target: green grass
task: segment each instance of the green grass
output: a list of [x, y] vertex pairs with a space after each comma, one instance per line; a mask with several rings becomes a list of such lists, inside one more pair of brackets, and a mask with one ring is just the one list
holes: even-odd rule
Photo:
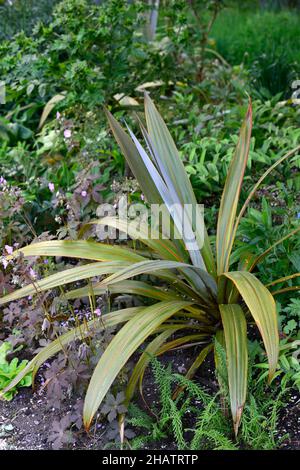
[[300, 72], [300, 44], [299, 25], [300, 15], [294, 11], [282, 11], [278, 12], [262, 11], [241, 11], [229, 8], [221, 12], [213, 28], [211, 36], [216, 42], [217, 51], [233, 66], [243, 62], [250, 71], [252, 81], [257, 89], [265, 88], [273, 95], [283, 91], [287, 97], [292, 93], [290, 86], [293, 79], [299, 78]]

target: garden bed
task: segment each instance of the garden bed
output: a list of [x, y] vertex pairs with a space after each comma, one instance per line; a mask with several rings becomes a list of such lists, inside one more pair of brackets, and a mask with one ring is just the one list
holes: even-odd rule
[[[10, 401], [0, 401], [0, 449], [120, 449], [120, 423], [126, 410], [123, 449], [202, 450], [244, 450], [299, 449], [300, 433], [299, 295], [300, 263], [300, 160], [299, 39], [295, 38], [300, 15], [293, 2], [230, 2], [193, 0], [160, 2], [158, 11], [149, 11], [149, 1], [105, 0], [0, 0], [0, 77], [0, 138], [0, 389]], [[152, 210], [163, 202], [169, 220], [154, 221]], [[264, 11], [261, 4], [288, 5], [290, 9]], [[189, 209], [204, 204], [204, 215], [195, 220]], [[39, 364], [35, 390], [30, 390], [35, 361]], [[179, 241], [173, 226], [186, 232]], [[191, 249], [187, 234], [197, 234]], [[107, 213], [118, 219], [98, 220]], [[188, 218], [182, 211], [188, 203]]]
[[[62, 403], [60, 411], [47, 407], [47, 397], [42, 387], [38, 375], [36, 390], [26, 389], [21, 389], [17, 396], [10, 402], [0, 401], [0, 450], [50, 450], [52, 446], [48, 439], [54, 421], [61, 419], [71, 412], [77, 400], [67, 400]], [[300, 450], [300, 393], [292, 389], [286, 396], [285, 408], [280, 410], [277, 428], [278, 449], [287, 450]], [[84, 431], [74, 432], [74, 442], [66, 447], [71, 450], [99, 450], [112, 447], [112, 443], [105, 433], [108, 423], [99, 421], [87, 435]], [[159, 402], [158, 387], [153, 382], [153, 376], [150, 369], [145, 374], [143, 390], [144, 400], [137, 393], [137, 404], [146, 412]], [[208, 362], [201, 366], [195, 378], [196, 382], [214, 394], [219, 387], [213, 369], [213, 359], [208, 358]], [[189, 352], [168, 353], [161, 361], [166, 365], [171, 362], [173, 371], [181, 372], [187, 368], [191, 360]], [[148, 449], [177, 450], [176, 442], [167, 437], [160, 442], [148, 444], [143, 448]], [[194, 418], [190, 417], [185, 423], [187, 428], [195, 425]], [[280, 441], [288, 432], [289, 436]], [[117, 443], [115, 448], [119, 448]]]

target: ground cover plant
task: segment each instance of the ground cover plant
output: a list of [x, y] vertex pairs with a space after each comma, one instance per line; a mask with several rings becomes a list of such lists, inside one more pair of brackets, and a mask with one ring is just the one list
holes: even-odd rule
[[[228, 402], [220, 400], [220, 392], [213, 392], [180, 374], [171, 371], [171, 364], [166, 367], [153, 357], [151, 363], [155, 383], [158, 389], [159, 402], [152, 411], [151, 416], [133, 403], [129, 408], [130, 417], [129, 422], [133, 427], [141, 429], [142, 433], [132, 439], [128, 443], [129, 448], [147, 447], [158, 441], [170, 438], [174, 440], [178, 449], [185, 450], [211, 449], [218, 450], [236, 450], [241, 447], [246, 448], [258, 448], [269, 450], [276, 448], [276, 439], [279, 411], [284, 404], [283, 399], [288, 390], [282, 389], [278, 397], [272, 390], [266, 400], [261, 382], [249, 381], [249, 395], [241, 421], [241, 431], [236, 441], [229, 423], [229, 417], [224, 411], [228, 406]], [[225, 359], [222, 365], [225, 370], [219, 371], [226, 378], [226, 352], [219, 343], [218, 350]], [[254, 349], [250, 347], [250, 363], [253, 368], [253, 353]], [[175, 387], [181, 387], [181, 394], [173, 394]]]
[[[7, 360], [7, 356], [11, 349], [11, 344], [7, 342], [3, 342], [0, 348], [0, 390], [2, 390], [9, 385], [13, 378], [17, 376], [20, 371], [25, 367], [28, 361], [24, 360], [20, 363], [17, 358], [12, 359], [10, 362]], [[22, 386], [30, 386], [32, 382], [30, 375], [26, 375], [19, 385]], [[17, 391], [14, 387], [9, 393], [4, 393], [3, 397], [6, 400], [11, 400]]]

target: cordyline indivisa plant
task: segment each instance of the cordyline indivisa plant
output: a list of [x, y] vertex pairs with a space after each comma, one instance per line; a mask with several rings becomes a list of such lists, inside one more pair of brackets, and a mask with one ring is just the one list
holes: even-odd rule
[[[117, 332], [101, 357], [91, 378], [86, 395], [83, 414], [85, 427], [89, 429], [95, 414], [119, 372], [133, 354], [146, 341], [147, 345], [135, 366], [126, 389], [125, 405], [130, 401], [138, 384], [142, 382], [145, 369], [153, 356], [181, 346], [203, 345], [201, 352], [196, 356], [187, 373], [188, 378], [192, 377], [210, 351], [214, 349], [216, 335], [226, 351], [229, 394], [235, 434], [237, 434], [246, 397], [248, 360], [247, 343], [247, 320], [255, 322], [263, 340], [269, 364], [269, 380], [271, 380], [277, 367], [279, 339], [275, 302], [269, 287], [278, 282], [284, 282], [286, 278], [275, 281], [265, 287], [252, 272], [272, 249], [274, 245], [259, 256], [245, 255], [239, 261], [239, 271], [230, 270], [233, 263], [233, 247], [238, 225], [255, 191], [271, 170], [300, 149], [294, 149], [276, 161], [264, 174], [253, 188], [239, 213], [238, 202], [248, 156], [252, 122], [252, 110], [250, 102], [241, 130], [236, 150], [231, 162], [222, 196], [218, 217], [216, 241], [213, 248], [203, 220], [194, 227], [194, 220], [185, 221], [195, 233], [199, 246], [190, 248], [183, 239], [158, 237], [154, 239], [148, 237], [149, 229], [147, 221], [136, 231], [133, 225], [114, 217], [106, 217], [93, 223], [113, 227], [121, 231], [128, 230], [127, 235], [132, 239], [138, 238], [145, 251], [135, 251], [131, 246], [109, 245], [105, 243], [85, 240], [40, 242], [17, 250], [8, 259], [22, 252], [24, 256], [56, 256], [76, 258], [95, 261], [50, 276], [25, 287], [0, 299], [1, 304], [46, 290], [96, 276], [106, 275], [105, 279], [65, 293], [67, 299], [101, 295], [109, 290], [111, 294], [128, 293], [151, 298], [151, 305], [127, 308], [105, 314], [67, 332], [40, 351], [5, 391], [14, 386], [30, 371], [35, 375], [41, 364], [74, 340], [84, 338], [95, 328], [99, 331], [112, 326], [123, 325]], [[141, 122], [141, 130], [146, 143], [146, 152], [132, 132], [126, 133], [108, 110], [106, 113], [113, 133], [148, 202], [152, 204], [164, 204], [168, 209], [177, 204], [183, 207], [187, 204], [196, 206], [196, 199], [182, 161], [167, 127], [150, 98], [146, 94], [145, 101], [146, 128]], [[134, 278], [144, 274], [154, 276], [158, 279], [157, 286]], [[173, 215], [174, 228], [181, 221]], [[299, 231], [299, 227], [284, 238]]]

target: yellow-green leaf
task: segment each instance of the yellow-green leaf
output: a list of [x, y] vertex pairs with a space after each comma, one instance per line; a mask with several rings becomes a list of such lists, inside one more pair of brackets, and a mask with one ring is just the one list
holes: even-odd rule
[[134, 317], [133, 321], [129, 321], [114, 337], [101, 357], [90, 381], [84, 403], [83, 418], [86, 429], [89, 429], [94, 416], [104, 397], [121, 369], [130, 357], [137, 349], [163, 322], [190, 303], [182, 301], [173, 301], [169, 302], [160, 302], [152, 306], [146, 308]]
[[269, 366], [269, 381], [275, 373], [278, 360], [279, 344], [278, 322], [275, 302], [273, 297], [266, 287], [251, 273], [243, 271], [244, 272], [238, 272], [224, 273], [224, 276], [232, 281], [245, 302], [257, 325], [263, 339], [268, 358]]
[[245, 316], [240, 306], [236, 304], [223, 305], [219, 305], [225, 336], [226, 351], [228, 378], [228, 384], [229, 388], [231, 409], [235, 433], [237, 435], [240, 422], [246, 398], [247, 388], [248, 355], [247, 346], [247, 332]]
[[31, 256], [53, 256], [75, 258], [86, 259], [98, 261], [130, 261], [134, 262], [141, 261], [145, 258], [132, 250], [115, 245], [111, 245], [91, 241], [81, 240], [53, 240], [30, 244], [13, 252], [12, 256], [7, 256], [8, 260], [21, 253], [26, 257]]
[[56, 105], [58, 103], [64, 99], [65, 99], [65, 94], [58, 94], [54, 96], [46, 103], [46, 104], [43, 110], [40, 120], [39, 124], [38, 129], [41, 129], [43, 126], [46, 120], [53, 109]]
[[106, 225], [121, 231], [125, 233], [135, 240], [139, 240], [144, 244], [148, 246], [166, 260], [167, 259], [179, 261], [183, 261], [187, 259], [186, 254], [181, 253], [171, 240], [163, 238], [162, 234], [153, 228], [147, 223], [141, 221], [136, 224], [131, 220], [123, 220], [116, 217], [105, 217], [100, 219], [91, 221], [88, 225]]
[[[176, 292], [172, 290], [166, 290], [162, 288], [155, 287], [150, 284], [144, 282], [138, 281], [125, 280], [127, 281], [122, 281], [110, 286], [109, 291], [110, 294], [131, 294], [138, 295], [159, 300], [173, 300], [176, 298], [180, 299], [180, 295]], [[107, 287], [100, 286], [98, 282], [84, 287], [67, 292], [64, 296], [67, 300], [81, 298], [86, 297], [92, 295], [104, 295], [107, 291]]]
[[63, 286], [69, 283], [97, 276], [111, 273], [115, 273], [129, 265], [130, 263], [114, 261], [112, 262], [101, 262], [91, 263], [62, 271], [49, 276], [41, 280], [34, 280], [32, 283], [5, 296], [0, 299], [0, 305], [4, 304], [8, 302], [17, 300], [26, 296], [35, 294], [43, 291], [52, 289], [56, 287]]
[[228, 271], [230, 254], [234, 240], [234, 227], [237, 210], [238, 202], [246, 166], [248, 157], [252, 125], [252, 108], [250, 102], [246, 116], [241, 129], [239, 139], [235, 153], [230, 165], [221, 200], [217, 228], [216, 248], [217, 256], [217, 270], [219, 276], [224, 272]]

